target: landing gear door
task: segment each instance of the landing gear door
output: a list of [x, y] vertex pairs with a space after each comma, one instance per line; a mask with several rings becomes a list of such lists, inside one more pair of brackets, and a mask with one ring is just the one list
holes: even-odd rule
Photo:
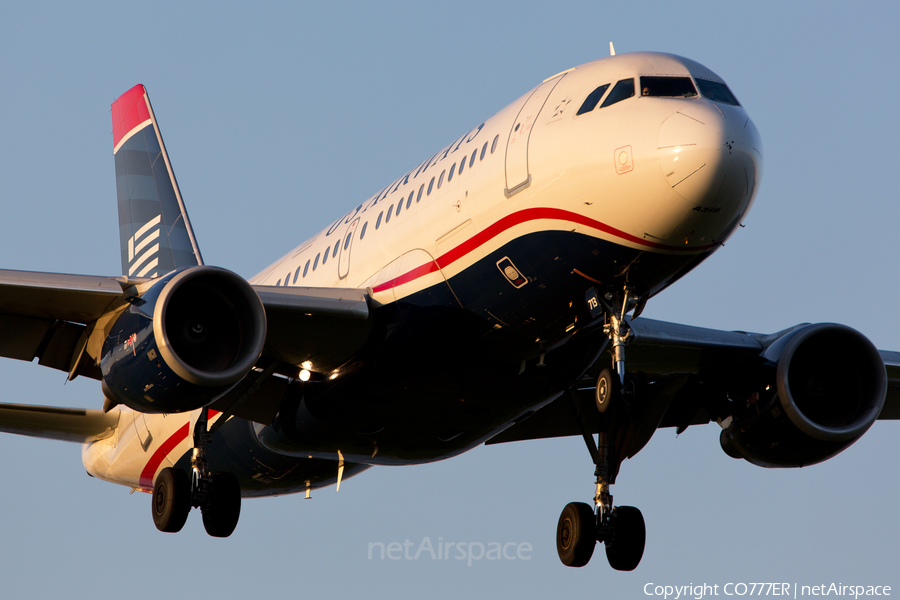
[[528, 146], [531, 132], [537, 118], [545, 102], [552, 91], [565, 75], [561, 75], [546, 81], [534, 91], [522, 107], [513, 124], [508, 138], [505, 167], [506, 183], [505, 196], [510, 197], [528, 186], [531, 180], [528, 164]]
[[356, 229], [359, 223], [360, 219], [356, 218], [349, 225], [340, 243], [339, 272], [339, 277], [342, 279], [346, 278], [349, 272], [350, 264], [350, 252], [355, 234]]

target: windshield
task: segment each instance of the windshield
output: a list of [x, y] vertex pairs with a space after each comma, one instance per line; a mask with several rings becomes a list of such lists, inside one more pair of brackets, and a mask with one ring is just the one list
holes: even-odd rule
[[681, 98], [694, 97], [698, 95], [693, 83], [689, 77], [671, 77], [649, 76], [640, 77], [641, 96], [646, 97], [676, 97]]
[[697, 84], [703, 97], [713, 101], [732, 105], [736, 106], [740, 106], [740, 104], [727, 86], [723, 83], [700, 79], [697, 79]]

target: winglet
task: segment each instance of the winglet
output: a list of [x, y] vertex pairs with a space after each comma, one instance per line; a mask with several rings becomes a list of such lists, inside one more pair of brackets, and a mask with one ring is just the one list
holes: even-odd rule
[[202, 265], [203, 261], [145, 86], [138, 84], [121, 95], [111, 106], [118, 203], [121, 255], [123, 275], [131, 277], [157, 277], [180, 267]]

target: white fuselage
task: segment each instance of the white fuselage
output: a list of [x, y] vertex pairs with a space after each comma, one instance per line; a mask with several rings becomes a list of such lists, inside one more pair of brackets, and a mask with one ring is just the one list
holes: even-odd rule
[[[761, 174], [761, 144], [755, 128], [742, 107], [702, 97], [642, 97], [640, 88], [632, 98], [575, 115], [591, 92], [604, 84], [611, 84], [607, 96], [618, 81], [644, 76], [689, 77], [722, 83], [718, 76], [693, 61], [665, 54], [631, 53], [594, 61], [550, 78], [415, 167], [251, 279], [255, 285], [369, 288], [377, 305], [389, 304], [446, 281], [453, 288], [455, 277], [513, 241], [536, 232], [572, 232], [652, 255], [706, 256], [720, 246], [735, 229], [753, 202]], [[84, 446], [83, 461], [91, 475], [148, 491], [158, 469], [175, 464], [190, 448], [192, 414], [146, 415], [124, 409], [115, 436]], [[662, 290], [678, 276], [671, 272], [647, 283], [641, 293], [648, 297]]]

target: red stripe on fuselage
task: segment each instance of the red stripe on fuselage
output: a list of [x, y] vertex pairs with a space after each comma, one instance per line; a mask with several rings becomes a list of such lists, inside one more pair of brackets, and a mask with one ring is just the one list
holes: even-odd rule
[[[162, 443], [154, 452], [141, 473], [139, 481], [139, 486], [147, 489], [152, 489], [156, 472], [163, 461], [178, 445], [188, 437], [191, 422], [187, 422]], [[209, 410], [209, 418], [211, 419], [220, 411]]]
[[156, 472], [168, 454], [174, 450], [180, 443], [188, 437], [190, 423], [186, 423], [181, 427], [158, 447], [149, 460], [140, 475], [139, 483], [140, 487], [153, 488], [153, 480]]
[[499, 220], [454, 248], [437, 258], [434, 262], [425, 264], [373, 288], [374, 294], [409, 282], [446, 267], [468, 254], [503, 232], [517, 225], [533, 220], [558, 220], [572, 222], [592, 228], [629, 242], [652, 249], [681, 252], [695, 252], [707, 250], [715, 246], [714, 244], [698, 247], [689, 247], [666, 245], [639, 238], [601, 222], [574, 212], [552, 208], [532, 208], [513, 213]]
[[145, 99], [146, 90], [142, 84], [138, 84], [121, 95], [111, 106], [113, 128], [114, 148], [116, 148], [122, 138], [136, 127], [151, 118]]

